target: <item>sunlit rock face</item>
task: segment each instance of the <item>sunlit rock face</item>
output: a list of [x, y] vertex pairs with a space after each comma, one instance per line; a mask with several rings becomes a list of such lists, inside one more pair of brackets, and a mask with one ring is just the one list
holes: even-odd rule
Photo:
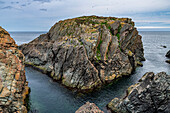
[[170, 75], [166, 74], [165, 72], [161, 72], [155, 75], [153, 72], [148, 72], [141, 78], [137, 84], [130, 86], [127, 90], [126, 95], [125, 97], [120, 99], [116, 98], [113, 99], [108, 105], [108, 106], [113, 112], [120, 113], [169, 113], [170, 109]]
[[99, 109], [94, 103], [86, 102], [87, 103], [83, 105], [74, 113], [105, 113]]
[[14, 112], [21, 113], [27, 113], [27, 108], [26, 110], [24, 99], [25, 101], [26, 96], [28, 93], [28, 88], [26, 80], [25, 71], [24, 61], [25, 57], [24, 56], [20, 50], [18, 50], [17, 45], [16, 45], [14, 40], [11, 38], [9, 33], [1, 27], [0, 28], [0, 112], [7, 113], [16, 113]]
[[29, 43], [21, 45], [20, 48], [24, 54], [26, 59], [26, 63], [34, 67], [51, 76], [53, 79], [61, 81], [65, 86], [81, 90], [86, 90], [93, 89], [103, 84], [108, 83], [120, 77], [130, 75], [135, 69], [138, 65], [142, 65], [141, 61], [144, 60], [143, 47], [141, 37], [138, 32], [134, 26], [134, 22], [128, 18], [103, 17], [93, 16], [85, 16], [76, 18], [69, 19], [57, 22], [54, 26], [52, 26], [48, 33], [41, 35]]

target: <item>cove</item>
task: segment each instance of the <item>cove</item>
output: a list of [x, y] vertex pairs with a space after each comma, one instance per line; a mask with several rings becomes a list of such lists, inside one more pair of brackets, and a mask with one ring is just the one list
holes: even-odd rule
[[[170, 35], [170, 32], [140, 32], [143, 38], [144, 51], [145, 55], [146, 61], [143, 62], [143, 67], [138, 67], [134, 73], [134, 74], [129, 77], [123, 78], [120, 80], [110, 85], [104, 87], [100, 90], [87, 94], [82, 95], [78, 95], [64, 87], [57, 82], [55, 82], [49, 77], [48, 76], [29, 67], [26, 67], [26, 74], [27, 80], [29, 83], [29, 87], [31, 88], [30, 97], [29, 104], [30, 102], [30, 112], [41, 113], [73, 113], [81, 106], [87, 101], [89, 101], [95, 103], [102, 110], [106, 112], [107, 112], [106, 107], [107, 104], [115, 97], [120, 97], [125, 91], [129, 86], [137, 82], [141, 77], [144, 74], [151, 71], [155, 73], [159, 72], [164, 71], [168, 74], [170, 74], [170, 65], [165, 62], [166, 58], [165, 57], [166, 52], [170, 49], [169, 45], [170, 41], [169, 39]], [[166, 48], [162, 48], [161, 45], [164, 45], [168, 47]]]

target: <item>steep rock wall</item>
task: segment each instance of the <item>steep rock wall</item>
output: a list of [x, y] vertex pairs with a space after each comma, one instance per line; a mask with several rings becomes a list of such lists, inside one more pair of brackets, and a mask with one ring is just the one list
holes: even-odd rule
[[17, 49], [17, 45], [16, 45], [14, 40], [11, 38], [9, 33], [1, 27], [0, 28], [0, 112], [7, 113], [27, 113], [27, 110], [24, 104], [25, 104], [24, 99], [25, 99], [27, 94], [28, 94], [28, 88], [26, 80], [25, 71], [24, 60], [25, 58], [21, 51]]

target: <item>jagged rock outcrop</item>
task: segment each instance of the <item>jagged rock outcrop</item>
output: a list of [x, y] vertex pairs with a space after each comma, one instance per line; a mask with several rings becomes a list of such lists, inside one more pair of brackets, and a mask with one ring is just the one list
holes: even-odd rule
[[166, 54], [165, 56], [169, 58], [170, 58], [170, 49]]
[[62, 81], [62, 85], [63, 84], [69, 87], [78, 89], [83, 90], [93, 89], [93, 88], [101, 85], [101, 84], [110, 82], [122, 76], [130, 75], [137, 65], [142, 65], [141, 61], [144, 60], [143, 47], [141, 37], [138, 32], [134, 26], [134, 22], [128, 18], [103, 17], [91, 16], [86, 16], [82, 17], [76, 18], [60, 21], [51, 28], [47, 34], [40, 35], [39, 37], [27, 44], [20, 45], [20, 48], [24, 54], [26, 59], [26, 63], [50, 75], [53, 79]]
[[113, 112], [120, 113], [169, 113], [170, 109], [170, 75], [168, 75], [164, 72], [161, 72], [155, 75], [154, 74], [153, 72], [148, 72], [141, 78], [137, 84], [130, 86], [127, 90], [127, 94], [124, 98], [118, 99], [119, 98], [114, 98], [108, 105], [108, 106]]
[[27, 110], [25, 106], [24, 105], [24, 98], [25, 100], [27, 93], [28, 95], [28, 88], [26, 80], [24, 62], [24, 56], [21, 51], [17, 49], [17, 45], [16, 45], [14, 40], [10, 37], [9, 33], [6, 31], [1, 27], [0, 28], [0, 112], [3, 113], [27, 113]]
[[99, 109], [94, 103], [86, 102], [86, 104], [85, 104], [78, 109], [75, 113], [105, 113]]
[[[166, 54], [165, 56], [168, 58], [170, 58], [170, 49]], [[170, 64], [170, 60], [166, 60], [166, 62]]]
[[170, 64], [170, 60], [166, 60], [166, 62]]

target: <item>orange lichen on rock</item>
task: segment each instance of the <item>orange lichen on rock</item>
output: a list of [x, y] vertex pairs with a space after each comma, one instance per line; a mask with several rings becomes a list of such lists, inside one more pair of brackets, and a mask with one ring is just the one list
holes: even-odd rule
[[27, 113], [27, 110], [24, 104], [25, 104], [24, 101], [28, 92], [28, 83], [26, 82], [25, 71], [24, 60], [25, 60], [24, 56], [21, 51], [17, 49], [17, 46], [13, 38], [11, 38], [9, 33], [1, 27], [0, 28], [0, 112], [5, 113]]

